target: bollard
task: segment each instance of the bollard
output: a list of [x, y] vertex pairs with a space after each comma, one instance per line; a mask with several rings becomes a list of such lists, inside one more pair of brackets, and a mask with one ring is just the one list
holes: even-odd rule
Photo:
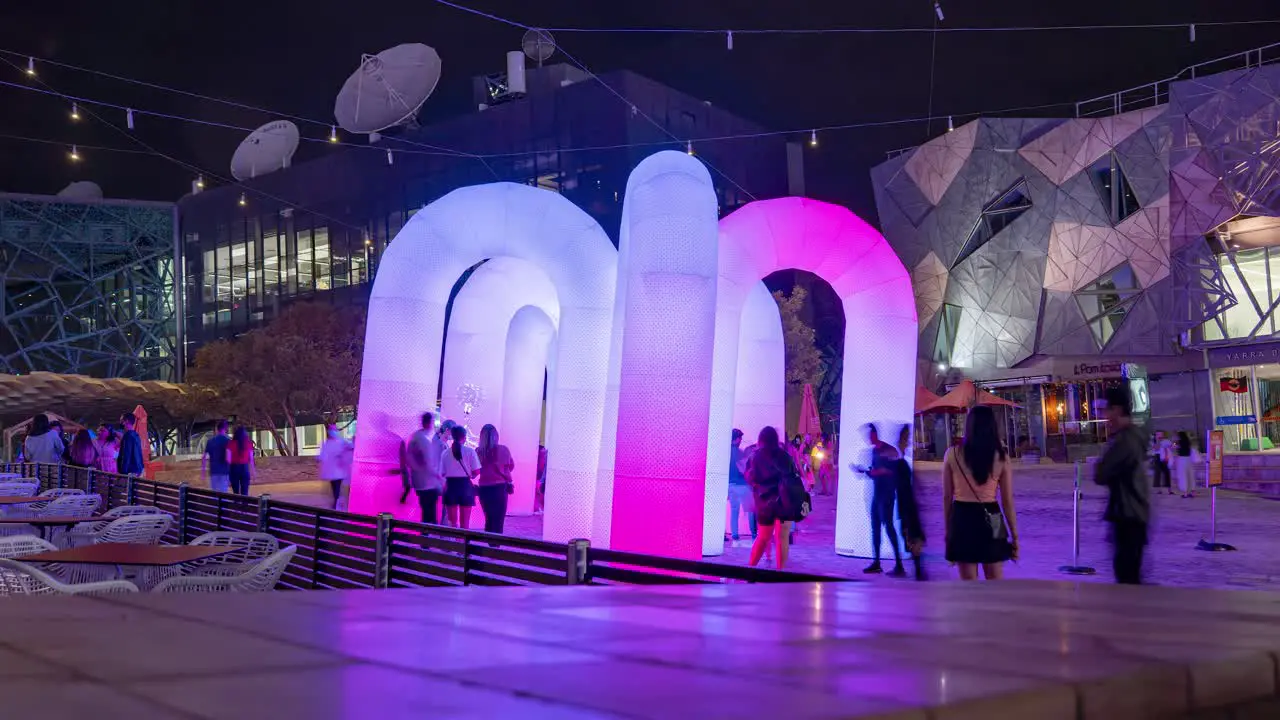
[[1081, 463], [1077, 461], [1074, 468], [1072, 533], [1072, 557], [1071, 564], [1058, 567], [1060, 572], [1075, 575], [1091, 575], [1097, 573], [1094, 568], [1080, 565], [1079, 555], [1080, 545], [1080, 502], [1082, 495], [1080, 482], [1081, 478]]
[[589, 569], [588, 552], [590, 548], [590, 542], [585, 539], [576, 539], [570, 541], [567, 546], [567, 585], [589, 584]]
[[258, 510], [257, 531], [265, 533], [269, 531], [269, 513], [270, 493], [262, 493], [258, 499]]
[[390, 561], [391, 551], [391, 531], [393, 516], [389, 513], [378, 513], [376, 520], [374, 588], [387, 588], [389, 584]]

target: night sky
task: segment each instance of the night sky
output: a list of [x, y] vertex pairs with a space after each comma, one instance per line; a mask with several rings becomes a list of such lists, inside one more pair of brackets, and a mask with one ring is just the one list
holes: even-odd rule
[[[360, 3], [292, 0], [98, 3], [42, 0], [7, 4], [0, 25], [0, 49], [30, 54], [330, 122], [333, 96], [364, 53], [404, 42], [422, 42], [435, 47], [443, 58], [444, 77], [420, 117], [425, 122], [471, 111], [470, 77], [502, 70], [505, 50], [517, 49], [522, 31], [423, 0]], [[924, 115], [929, 106], [931, 35], [736, 36], [734, 51], [727, 50], [723, 36], [561, 34], [556, 40], [594, 71], [628, 68], [777, 130]], [[1170, 76], [1185, 66], [1280, 40], [1280, 24], [1225, 28], [1200, 27], [1193, 45], [1185, 29], [937, 34], [934, 114], [962, 113], [1047, 103], [1067, 103]], [[43, 145], [0, 138], [0, 191], [53, 194], [73, 180], [95, 180], [109, 197], [174, 200], [187, 191], [194, 173], [160, 157], [84, 150], [81, 164], [66, 160], [70, 143], [144, 149], [130, 138], [88, 117], [74, 124], [64, 101], [0, 86], [0, 134], [45, 138], [65, 144]], [[695, 0], [650, 0], [630, 3], [599, 0], [466, 0], [466, 4], [531, 25], [601, 27], [635, 26], [732, 27], [929, 27], [934, 20], [931, 0]], [[1103, 1], [943, 0], [947, 26], [1141, 23], [1280, 18], [1276, 0], [1107, 0]], [[944, 129], [923, 124], [824, 133], [817, 152], [809, 152], [809, 195], [846, 204], [861, 215], [875, 219], [867, 171], [893, 149], [917, 144]], [[39, 78], [60, 92], [237, 125], [258, 126], [274, 117], [39, 64]], [[132, 135], [166, 154], [224, 175], [242, 132], [140, 117]], [[0, 81], [28, 83], [21, 70], [0, 62]], [[340, 149], [304, 143], [294, 162]], [[1072, 108], [1065, 106], [1024, 115], [1067, 115]], [[123, 129], [123, 112], [99, 111]], [[328, 128], [303, 126], [304, 133], [323, 137]], [[24, 68], [25, 58], [5, 57]]]

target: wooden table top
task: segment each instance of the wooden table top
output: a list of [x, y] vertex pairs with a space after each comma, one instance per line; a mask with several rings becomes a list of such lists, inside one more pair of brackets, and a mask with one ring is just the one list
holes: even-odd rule
[[0, 496], [0, 506], [7, 505], [12, 505], [27, 504], [42, 501], [51, 501], [56, 498], [32, 496]]
[[167, 566], [219, 556], [239, 549], [227, 546], [171, 546], [122, 543], [102, 543], [72, 549], [52, 551], [23, 556], [19, 559], [24, 562], [36, 562], [123, 565]]
[[108, 520], [99, 516], [20, 516], [16, 517], [0, 517], [0, 525], [11, 524], [44, 525], [73, 525], [85, 522], [94, 522]]

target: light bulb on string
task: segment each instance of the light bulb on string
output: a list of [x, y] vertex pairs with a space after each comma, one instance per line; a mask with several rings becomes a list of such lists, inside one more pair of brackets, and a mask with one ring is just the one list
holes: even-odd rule
[[34, 76], [36, 74], [33, 57], [29, 57], [26, 70], [26, 74], [30, 76]]
[[389, 148], [386, 153], [387, 164], [390, 166], [394, 164], [394, 157], [392, 152]]
[[733, 31], [727, 31], [727, 49], [731, 51], [734, 49], [733, 40]]
[[78, 112], [78, 105], [73, 102], [70, 114], [71, 119], [74, 121], [80, 120], [80, 116]]
[[695, 155], [695, 153], [691, 141], [687, 141], [686, 146], [686, 153], [691, 156]]
[[195, 186], [199, 189], [204, 189], [205, 185], [202, 173], [196, 177]]
[[1189, 38], [1192, 43], [1196, 42], [1196, 25], [1192, 23], [1189, 27]]
[[947, 119], [947, 131], [950, 132], [954, 130], [953, 117], [949, 115]]
[[247, 199], [245, 193], [242, 192], [239, 198], [238, 203], [239, 206], [243, 207], [247, 205]]
[[945, 17], [941, 6], [939, 1], [935, 0], [934, 7], [935, 13], [939, 22], [945, 21]]
[[78, 148], [76, 145], [72, 145], [69, 155], [70, 160], [75, 161], [80, 161], [81, 157], [78, 152]]
[[333, 143], [337, 143], [339, 139], [336, 131], [336, 126], [331, 126], [331, 131], [329, 137], [329, 142]]
[[809, 141], [809, 147], [818, 147], [818, 140], [816, 132], [816, 128], [815, 130], [811, 130], [811, 135]]
[[130, 131], [134, 129], [134, 115], [132, 109], [126, 109], [126, 119], [127, 127]]

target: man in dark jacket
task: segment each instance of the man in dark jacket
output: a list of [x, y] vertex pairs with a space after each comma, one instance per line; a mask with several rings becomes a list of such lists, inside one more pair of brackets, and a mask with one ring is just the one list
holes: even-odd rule
[[142, 475], [144, 471], [144, 458], [140, 435], [135, 429], [137, 418], [132, 412], [121, 415], [121, 423], [124, 429], [122, 436], [117, 462], [117, 472], [122, 475]]
[[1145, 431], [1133, 423], [1131, 416], [1131, 399], [1127, 388], [1117, 387], [1106, 391], [1107, 415], [1112, 439], [1095, 467], [1095, 482], [1110, 489], [1104, 519], [1112, 524], [1111, 537], [1114, 547], [1113, 567], [1117, 584], [1140, 584], [1141, 570], [1150, 517], [1149, 487], [1146, 472], [1148, 442]]

